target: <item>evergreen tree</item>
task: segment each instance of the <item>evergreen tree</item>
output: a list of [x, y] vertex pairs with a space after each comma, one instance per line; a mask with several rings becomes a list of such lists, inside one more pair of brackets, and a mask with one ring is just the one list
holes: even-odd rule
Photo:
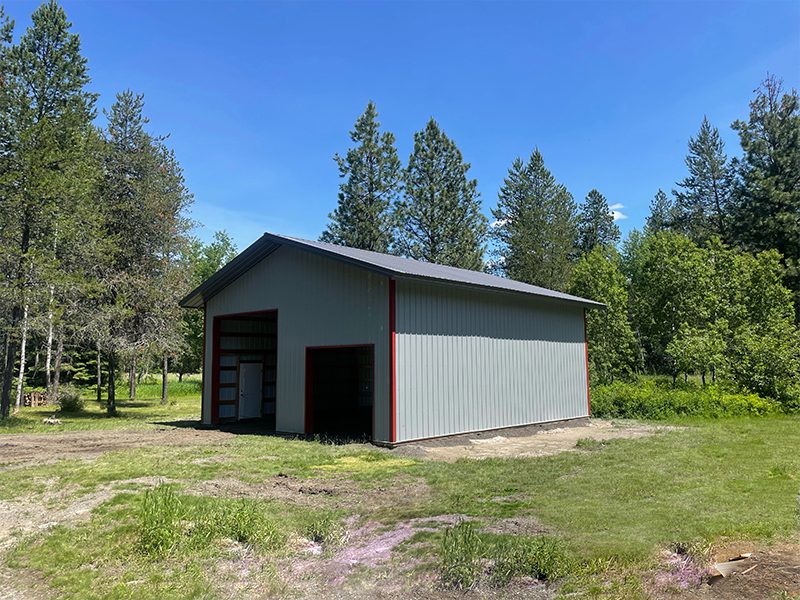
[[728, 240], [734, 179], [734, 171], [724, 151], [724, 144], [719, 135], [719, 131], [704, 118], [697, 136], [689, 139], [689, 153], [685, 160], [690, 175], [677, 184], [680, 189], [675, 192], [677, 204], [677, 227], [696, 242], [702, 243], [715, 235]]
[[398, 197], [401, 185], [402, 171], [395, 147], [395, 136], [389, 132], [381, 133], [375, 104], [370, 101], [364, 112], [358, 119], [350, 136], [355, 145], [343, 156], [335, 155], [340, 177], [344, 180], [340, 185], [337, 208], [329, 215], [330, 221], [326, 230], [320, 237], [322, 241], [379, 252], [388, 252], [392, 241], [392, 229], [390, 209]]
[[[0, 416], [7, 416], [10, 403], [10, 384], [18, 354], [24, 359], [25, 343], [31, 323], [28, 317], [41, 304], [48, 304], [50, 326], [55, 327], [60, 355], [66, 327], [81, 327], [77, 322], [68, 323], [66, 318], [79, 319], [87, 314], [79, 308], [85, 290], [82, 285], [97, 241], [98, 213], [90, 206], [97, 175], [97, 135], [91, 124], [94, 113], [95, 96], [86, 90], [89, 79], [85, 58], [81, 55], [79, 37], [73, 33], [64, 11], [56, 2], [50, 1], [38, 7], [32, 15], [32, 23], [16, 45], [3, 50], [3, 139], [2, 216], [1, 241], [8, 266], [5, 297], [9, 300], [9, 314], [5, 316], [6, 352], [0, 400]], [[21, 359], [18, 377], [21, 383], [25, 361]], [[48, 291], [43, 299], [40, 292], [43, 288]]]
[[173, 153], [163, 143], [164, 138], [152, 136], [144, 129], [148, 121], [143, 112], [143, 96], [127, 91], [120, 94], [108, 114], [104, 163], [105, 176], [100, 191], [105, 221], [105, 236], [113, 243], [104, 272], [105, 293], [96, 316], [94, 332], [99, 348], [108, 356], [109, 370], [108, 413], [116, 413], [114, 376], [121, 357], [132, 361], [151, 352], [163, 357], [178, 352], [181, 338], [177, 301], [188, 286], [182, 266], [188, 243], [185, 235], [190, 223], [183, 214], [191, 201], [191, 195], [185, 187], [182, 171]]
[[476, 270], [484, 269], [483, 258], [487, 224], [486, 219], [480, 211], [480, 203], [476, 180], [466, 177], [470, 165], [464, 161], [456, 145], [439, 127], [432, 118], [423, 130], [414, 134], [414, 148], [404, 174], [404, 196], [396, 205], [394, 215], [396, 226], [395, 248], [399, 254], [428, 262]]
[[620, 378], [630, 378], [636, 372], [638, 352], [636, 339], [628, 319], [628, 296], [627, 283], [620, 267], [620, 256], [614, 247], [598, 245], [578, 260], [574, 270], [570, 293], [607, 304], [605, 309], [586, 311], [590, 372], [599, 382], [604, 383]]
[[735, 121], [732, 126], [739, 134], [744, 156], [737, 164], [741, 181], [736, 195], [734, 239], [745, 248], [751, 250], [776, 249], [783, 255], [787, 272], [787, 282], [794, 292], [796, 310], [800, 312], [800, 100], [795, 90], [784, 93], [781, 81], [771, 75], [763, 82], [750, 106], [750, 115], [747, 121]]
[[667, 195], [663, 190], [659, 189], [650, 204], [650, 213], [646, 220], [646, 224], [645, 228], [648, 233], [656, 233], [664, 231], [671, 231], [675, 230], [677, 218], [675, 204]]
[[527, 164], [518, 157], [512, 165], [498, 195], [498, 205], [492, 212], [495, 219], [492, 234], [496, 246], [494, 268], [509, 278], [561, 291], [565, 291], [569, 283], [571, 264], [570, 258], [574, 251], [574, 246], [577, 235], [576, 206], [572, 196], [563, 185], [559, 184], [545, 166], [541, 153], [536, 148]]
[[606, 247], [615, 246], [619, 241], [621, 236], [619, 227], [615, 223], [606, 199], [599, 191], [593, 189], [588, 194], [580, 211], [578, 219], [578, 233], [577, 250], [581, 255], [589, 253], [596, 247]]

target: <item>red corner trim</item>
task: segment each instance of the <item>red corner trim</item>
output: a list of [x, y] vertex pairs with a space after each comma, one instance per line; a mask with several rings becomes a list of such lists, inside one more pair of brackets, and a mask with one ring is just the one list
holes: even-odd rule
[[390, 345], [389, 349], [390, 369], [390, 442], [394, 443], [397, 439], [396, 432], [396, 383], [397, 379], [396, 374], [396, 280], [389, 278], [389, 323]]
[[311, 355], [312, 348], [307, 347], [305, 350], [305, 394], [304, 417], [304, 431], [307, 436], [313, 433], [313, 388], [313, 361]]
[[211, 423], [215, 425], [219, 423], [219, 395], [220, 383], [219, 379], [220, 343], [220, 328], [219, 324], [220, 320], [220, 316], [214, 316], [212, 322], [212, 371], [211, 419]]

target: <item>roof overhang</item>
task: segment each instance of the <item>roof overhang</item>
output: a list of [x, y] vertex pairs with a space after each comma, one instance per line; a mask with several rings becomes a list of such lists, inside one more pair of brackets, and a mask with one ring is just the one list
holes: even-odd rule
[[[345, 263], [393, 278], [436, 282], [454, 286], [532, 296], [550, 301], [580, 305], [586, 308], [605, 308], [605, 304], [582, 298], [528, 285], [545, 293], [515, 289], [505, 286], [469, 281], [459, 281], [444, 277], [439, 277], [434, 273], [420, 274], [387, 267], [347, 253], [350, 249], [343, 248], [341, 253], [325, 246], [340, 247], [266, 233], [230, 262], [182, 299], [180, 305], [186, 308], [202, 308], [207, 301], [233, 282], [240, 276], [283, 245], [299, 248], [305, 251]], [[502, 282], [503, 278], [494, 278]], [[376, 253], [366, 253], [372, 256]]]

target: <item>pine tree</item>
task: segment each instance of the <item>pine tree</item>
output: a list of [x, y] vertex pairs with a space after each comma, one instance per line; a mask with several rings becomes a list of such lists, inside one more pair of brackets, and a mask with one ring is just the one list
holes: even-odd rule
[[663, 190], [659, 189], [650, 204], [650, 214], [646, 220], [646, 232], [651, 234], [666, 231], [674, 231], [676, 226], [676, 208], [675, 204], [667, 195]]
[[396, 205], [394, 215], [396, 226], [396, 250], [399, 254], [428, 262], [476, 270], [484, 269], [483, 257], [487, 223], [480, 209], [480, 203], [476, 180], [466, 177], [470, 165], [463, 161], [462, 155], [455, 144], [439, 127], [432, 118], [423, 130], [414, 134], [414, 148], [404, 174], [404, 196]]
[[188, 247], [186, 236], [189, 224], [183, 213], [193, 199], [185, 186], [182, 171], [172, 151], [163, 144], [164, 138], [152, 136], [145, 130], [148, 120], [143, 114], [144, 104], [143, 96], [127, 91], [120, 94], [108, 113], [104, 163], [104, 177], [100, 191], [105, 222], [105, 236], [112, 243], [104, 271], [105, 292], [94, 323], [95, 340], [109, 361], [108, 413], [116, 413], [114, 377], [121, 358], [131, 361], [136, 357], [154, 353], [161, 360], [178, 352], [182, 340], [178, 307], [179, 295], [188, 288], [187, 273], [182, 267]]
[[718, 129], [710, 124], [707, 118], [704, 118], [697, 136], [689, 139], [689, 153], [685, 160], [689, 175], [678, 184], [680, 189], [675, 192], [677, 219], [676, 227], [699, 244], [715, 236], [728, 240], [731, 212], [734, 177], [734, 171], [724, 151], [724, 144], [720, 137]]
[[340, 185], [337, 208], [329, 215], [330, 221], [326, 230], [320, 237], [322, 241], [379, 252], [388, 252], [392, 241], [392, 229], [390, 209], [398, 197], [401, 185], [402, 171], [395, 147], [395, 136], [389, 132], [381, 133], [375, 104], [370, 100], [364, 112], [357, 120], [350, 136], [355, 145], [343, 156], [335, 155], [340, 177], [344, 180]]
[[[96, 97], [86, 90], [89, 79], [85, 58], [81, 55], [79, 37], [74, 33], [63, 9], [52, 0], [37, 7], [32, 16], [32, 24], [16, 44], [3, 52], [4, 83], [2, 128], [4, 171], [0, 185], [3, 198], [1, 245], [9, 267], [6, 280], [9, 311], [6, 321], [5, 356], [0, 404], [0, 416], [7, 416], [10, 402], [10, 378], [29, 323], [24, 315], [43, 302], [48, 303], [58, 340], [63, 340], [70, 319], [80, 319], [86, 313], [80, 309], [84, 288], [83, 283], [97, 241], [96, 230], [99, 215], [90, 207], [97, 176], [97, 135], [91, 124]], [[41, 289], [48, 290], [45, 301], [39, 294]]]
[[787, 282], [794, 292], [797, 315], [800, 320], [800, 99], [795, 89], [784, 94], [781, 81], [771, 75], [763, 82], [750, 106], [750, 115], [747, 121], [735, 121], [732, 126], [739, 134], [744, 156], [737, 164], [741, 181], [736, 195], [734, 240], [748, 250], [776, 249], [783, 255], [787, 272]]
[[572, 196], [563, 185], [559, 184], [545, 166], [541, 153], [536, 148], [527, 164], [518, 157], [512, 165], [498, 195], [498, 205], [492, 212], [495, 219], [492, 234], [496, 246], [494, 266], [496, 270], [513, 279], [561, 291], [566, 290], [570, 279], [571, 260], [577, 235], [576, 216], [576, 206]]
[[599, 191], [593, 189], [588, 194], [580, 211], [578, 219], [578, 233], [577, 250], [581, 255], [589, 253], [596, 247], [608, 247], [616, 245], [619, 241], [621, 235], [619, 227], [615, 223], [606, 199]]

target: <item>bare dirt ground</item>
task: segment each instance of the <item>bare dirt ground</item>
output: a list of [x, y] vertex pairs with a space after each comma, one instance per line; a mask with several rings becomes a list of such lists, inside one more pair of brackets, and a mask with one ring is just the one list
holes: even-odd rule
[[571, 424], [559, 424], [555, 426], [532, 426], [482, 433], [455, 436], [438, 440], [433, 440], [400, 446], [396, 451], [404, 455], [446, 461], [454, 461], [463, 458], [471, 459], [537, 457], [578, 450], [576, 443], [582, 439], [598, 441], [627, 438], [638, 438], [674, 428], [665, 426], [656, 426], [630, 421], [612, 421], [592, 419], [578, 421]]
[[203, 430], [192, 428], [159, 427], [154, 429], [138, 430], [104, 430], [38, 434], [10, 434], [0, 435], [0, 465], [4, 468], [38, 465], [57, 462], [62, 459], [94, 459], [107, 452], [151, 446], [177, 446], [188, 445], [223, 444], [233, 438], [233, 434], [217, 430]]

